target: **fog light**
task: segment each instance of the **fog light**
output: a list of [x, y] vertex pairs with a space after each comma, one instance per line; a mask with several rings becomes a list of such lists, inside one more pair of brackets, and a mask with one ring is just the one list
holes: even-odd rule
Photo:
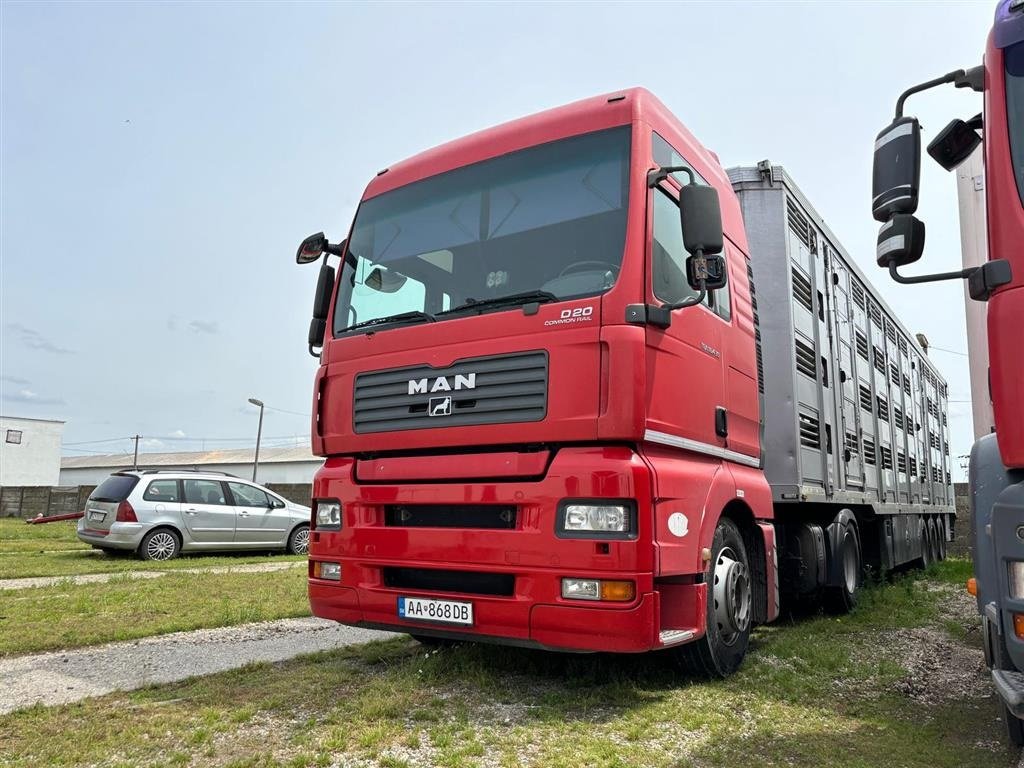
[[1018, 599], [1024, 598], [1024, 561], [1010, 561], [1008, 564], [1008, 573], [1009, 591], [1011, 598]]
[[600, 600], [600, 582], [596, 580], [566, 578], [562, 578], [561, 596], [566, 599], [593, 600]]
[[633, 582], [627, 581], [601, 581], [601, 599], [607, 601], [631, 601], [635, 596], [635, 586]]
[[313, 564], [313, 577], [326, 580], [341, 581], [341, 567], [339, 563], [315, 561]]

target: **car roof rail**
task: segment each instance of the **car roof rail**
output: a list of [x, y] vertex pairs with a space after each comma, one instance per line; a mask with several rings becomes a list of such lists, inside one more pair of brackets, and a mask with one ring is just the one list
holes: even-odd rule
[[238, 476], [224, 471], [206, 470], [194, 468], [180, 468], [178, 469], [149, 469], [137, 470], [140, 474], [144, 475], [166, 473], [190, 473], [214, 475], [218, 475], [228, 477], [237, 478]]

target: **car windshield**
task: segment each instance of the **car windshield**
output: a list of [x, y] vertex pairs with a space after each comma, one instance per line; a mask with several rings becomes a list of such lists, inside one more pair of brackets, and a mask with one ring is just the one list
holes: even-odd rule
[[402, 187], [363, 202], [357, 213], [340, 282], [333, 326], [335, 334], [369, 323], [371, 328], [386, 326], [385, 318], [401, 315], [394, 323], [427, 322], [434, 316], [473, 305], [508, 306], [516, 301], [495, 301], [507, 297], [520, 297], [522, 301], [562, 299], [602, 293], [614, 284], [622, 260], [626, 225], [629, 159], [629, 126], [625, 126], [548, 143], [461, 168]]
[[1008, 117], [1008, 132], [1010, 139], [1012, 160], [1020, 198], [1024, 206], [1024, 41], [1011, 45], [1005, 52], [1007, 109]]

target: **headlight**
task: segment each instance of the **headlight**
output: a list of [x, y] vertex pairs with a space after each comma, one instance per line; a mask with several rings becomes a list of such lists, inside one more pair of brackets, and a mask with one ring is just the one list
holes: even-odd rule
[[1024, 561], [1010, 561], [1008, 564], [1008, 573], [1009, 591], [1011, 598], [1018, 599], [1024, 598]]
[[316, 505], [316, 523], [315, 527], [319, 529], [333, 529], [338, 530], [341, 526], [341, 509], [339, 501], [318, 501]]
[[606, 503], [595, 501], [565, 501], [561, 504], [558, 523], [558, 534], [563, 537], [604, 538], [630, 538], [636, 535], [635, 516], [635, 506], [627, 502]]
[[625, 602], [632, 601], [636, 594], [635, 583], [631, 581], [617, 581], [570, 578], [563, 578], [561, 582], [561, 595], [564, 599]]

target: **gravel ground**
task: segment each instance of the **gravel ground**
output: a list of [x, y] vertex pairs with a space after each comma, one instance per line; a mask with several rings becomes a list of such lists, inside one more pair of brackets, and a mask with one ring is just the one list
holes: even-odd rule
[[152, 579], [174, 573], [250, 573], [279, 571], [308, 566], [305, 561], [297, 562], [292, 561], [280, 563], [257, 563], [232, 566], [224, 566], [189, 568], [179, 568], [163, 571], [136, 571], [128, 570], [106, 573], [48, 577], [31, 577], [11, 579], [0, 579], [0, 590], [13, 590], [48, 586], [60, 583], [80, 584], [101, 583], [116, 578]]
[[240, 667], [250, 663], [280, 661], [300, 655], [394, 636], [389, 633], [342, 626], [330, 621], [313, 618], [299, 618], [257, 623], [225, 628], [182, 632], [76, 650], [52, 652], [0, 659], [0, 714], [40, 703], [47, 705], [65, 704], [118, 690], [130, 690], [157, 683], [165, 683]]

